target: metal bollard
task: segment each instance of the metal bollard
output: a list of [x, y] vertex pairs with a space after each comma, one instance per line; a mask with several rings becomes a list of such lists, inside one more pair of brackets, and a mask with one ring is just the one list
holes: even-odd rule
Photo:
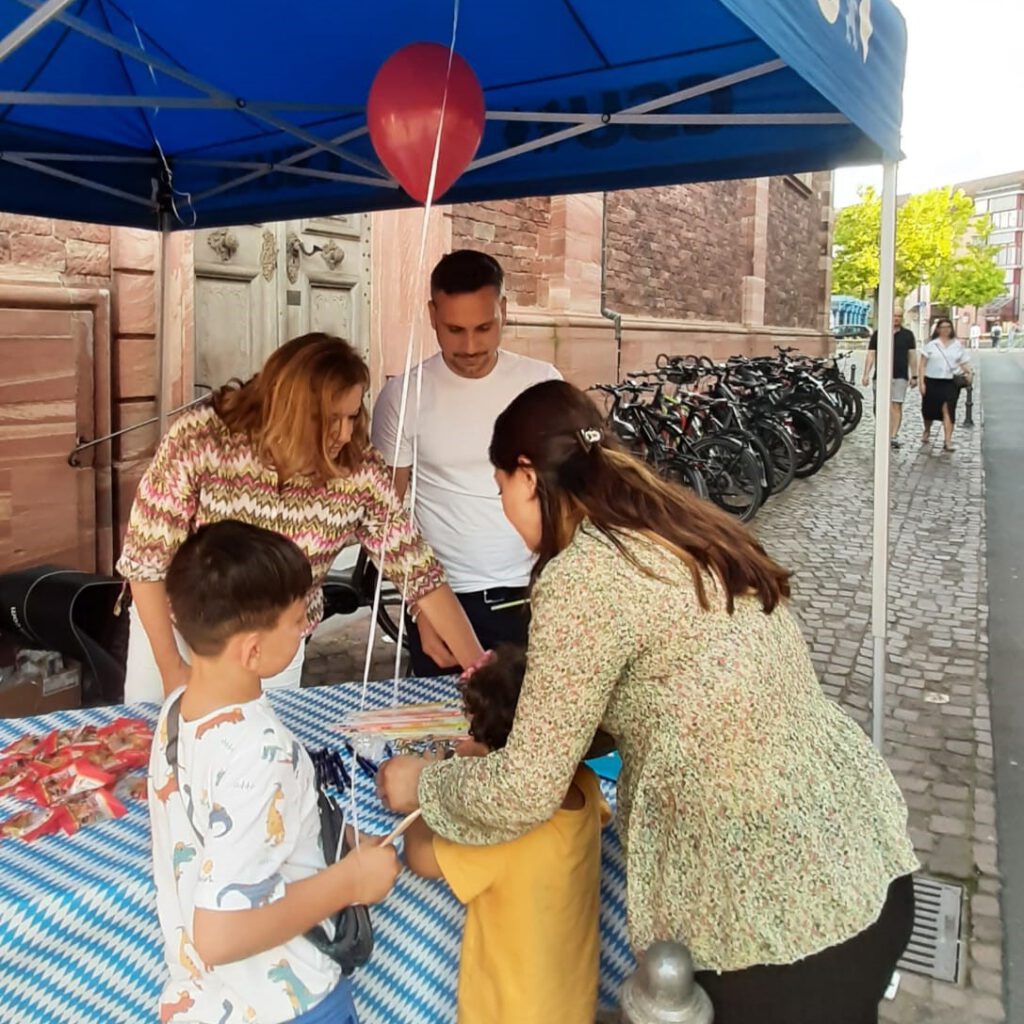
[[851, 362], [848, 375], [850, 384], [854, 384], [856, 377], [856, 365], [852, 362]]
[[621, 992], [621, 1024], [712, 1024], [714, 1015], [709, 997], [695, 981], [693, 961], [686, 946], [674, 942], [662, 941], [653, 944], [648, 948], [636, 970], [624, 983]]
[[966, 394], [966, 402], [964, 419], [962, 425], [965, 427], [974, 427], [973, 414], [973, 383], [965, 388]]

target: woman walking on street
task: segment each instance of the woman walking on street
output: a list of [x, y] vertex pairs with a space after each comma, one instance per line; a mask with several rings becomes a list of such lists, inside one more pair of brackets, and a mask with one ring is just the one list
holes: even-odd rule
[[956, 408], [960, 389], [971, 382], [970, 356], [955, 334], [952, 320], [941, 318], [936, 322], [931, 338], [922, 351], [921, 356], [924, 366], [919, 378], [924, 426], [922, 445], [929, 444], [933, 422], [942, 420], [944, 436], [943, 452], [953, 452], [952, 436], [955, 424]]

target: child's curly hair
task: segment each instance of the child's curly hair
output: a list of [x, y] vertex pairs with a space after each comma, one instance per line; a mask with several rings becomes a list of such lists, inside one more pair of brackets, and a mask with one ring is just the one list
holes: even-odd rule
[[503, 748], [511, 730], [526, 669], [526, 651], [522, 647], [505, 644], [497, 647], [492, 658], [461, 683], [464, 713], [470, 724], [470, 737], [493, 750]]

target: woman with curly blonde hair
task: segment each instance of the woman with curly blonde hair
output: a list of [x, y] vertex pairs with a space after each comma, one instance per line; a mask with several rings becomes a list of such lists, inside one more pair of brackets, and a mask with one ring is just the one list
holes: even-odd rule
[[[323, 615], [322, 581], [343, 547], [360, 543], [439, 633], [464, 667], [473, 664], [482, 650], [433, 553], [419, 536], [395, 494], [383, 458], [368, 445], [368, 417], [363, 400], [370, 381], [366, 364], [349, 344], [328, 334], [314, 333], [295, 338], [270, 355], [261, 371], [245, 383], [232, 381], [215, 393], [211, 402], [180, 417], [164, 438], [138, 487], [118, 570], [131, 585], [132, 601], [125, 701], [160, 700], [186, 680], [188, 653], [173, 627], [164, 582], [171, 559], [185, 538], [201, 525], [231, 519], [273, 530], [295, 542], [310, 560], [315, 583], [307, 599], [307, 631], [312, 632]], [[299, 686], [303, 652], [303, 646], [285, 672], [264, 682], [264, 687]]]

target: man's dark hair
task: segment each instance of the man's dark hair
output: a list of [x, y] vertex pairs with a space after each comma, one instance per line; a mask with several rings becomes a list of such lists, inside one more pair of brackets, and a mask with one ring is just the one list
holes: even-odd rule
[[504, 274], [500, 265], [494, 258], [485, 253], [476, 250], [462, 249], [448, 254], [441, 259], [432, 271], [430, 282], [431, 295], [442, 292], [448, 295], [455, 295], [472, 293], [488, 286], [494, 287], [500, 296], [504, 294]]
[[504, 747], [511, 730], [526, 669], [526, 650], [516, 645], [500, 645], [489, 662], [477, 670], [461, 684], [464, 710], [470, 725], [470, 734], [473, 739], [494, 750]]
[[293, 542], [279, 534], [231, 519], [199, 528], [178, 549], [167, 572], [166, 588], [176, 627], [190, 648], [199, 656], [213, 657], [221, 653], [229, 639], [240, 632], [274, 629], [283, 611], [296, 600], [306, 597], [312, 586], [312, 572], [306, 557]]

